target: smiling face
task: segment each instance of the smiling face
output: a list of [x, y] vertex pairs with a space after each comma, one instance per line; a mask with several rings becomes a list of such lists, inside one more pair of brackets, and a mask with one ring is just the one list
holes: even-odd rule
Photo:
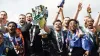
[[84, 24], [87, 29], [86, 21], [87, 23], [87, 21], [90, 17], [89, 16], [85, 16], [84, 19]]
[[32, 23], [32, 15], [33, 14], [30, 13], [26, 14], [26, 22], [30, 23], [31, 21]]
[[26, 16], [24, 15], [20, 15], [19, 18], [19, 22], [21, 26], [25, 24], [26, 22]]
[[77, 29], [77, 23], [74, 21], [70, 21], [69, 24], [69, 28], [72, 32], [73, 31]]
[[8, 32], [11, 34], [16, 32], [16, 28], [17, 28], [15, 24], [13, 23], [9, 23], [7, 26]]
[[66, 17], [63, 22], [63, 25], [66, 27], [68, 27], [68, 20], [71, 18]]
[[5, 11], [1, 11], [0, 14], [0, 21], [1, 19], [3, 23], [6, 24], [7, 18], [7, 13]]
[[87, 19], [86, 26], [87, 24], [87, 28], [92, 29], [93, 27], [94, 20], [90, 18], [91, 19]]
[[1, 13], [0, 11], [0, 18], [4, 19], [3, 20], [7, 19], [7, 13], [2, 11]]
[[54, 24], [54, 29], [57, 31], [61, 31], [62, 27], [62, 25], [61, 21], [56, 21]]

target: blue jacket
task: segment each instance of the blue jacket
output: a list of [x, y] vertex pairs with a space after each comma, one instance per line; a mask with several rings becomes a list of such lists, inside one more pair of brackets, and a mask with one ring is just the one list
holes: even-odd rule
[[76, 47], [80, 47], [84, 49], [85, 50], [90, 51], [91, 47], [90, 46], [90, 42], [88, 40], [88, 36], [84, 34], [82, 37], [79, 37], [75, 34], [77, 33], [71, 34], [70, 30], [69, 32], [68, 30], [67, 37], [67, 41], [65, 42], [69, 43], [69, 45], [71, 48]]

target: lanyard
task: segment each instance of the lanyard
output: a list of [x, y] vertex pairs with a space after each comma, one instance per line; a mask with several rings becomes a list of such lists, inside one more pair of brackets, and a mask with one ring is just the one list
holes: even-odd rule
[[61, 34], [62, 45], [60, 49], [60, 45], [58, 39], [57, 32], [55, 30], [56, 35], [57, 45], [60, 52], [62, 52], [63, 45], [64, 41], [64, 37], [63, 39], [64, 36], [62, 31]]
[[[11, 42], [12, 46], [13, 46], [16, 53], [17, 54], [19, 54], [19, 52], [15, 47], [13, 40], [14, 38], [12, 40], [12, 38], [8, 32], [8, 36]], [[15, 41], [18, 45], [18, 43], [15, 35]]]
[[[79, 32], [79, 30], [76, 30], [76, 33], [72, 34], [69, 30], [68, 34], [68, 38], [70, 42], [71, 41], [75, 35], [76, 36]], [[73, 47], [71, 47], [70, 43], [69, 46], [69, 51], [68, 55], [72, 56], [70, 55], [72, 55]]]
[[30, 41], [31, 42], [30, 46], [33, 46], [33, 42], [35, 34], [36, 26], [34, 26], [33, 31], [33, 33], [30, 28]]
[[94, 35], [93, 37], [93, 32], [88, 29], [86, 29], [86, 32], [90, 38], [90, 39], [92, 42], [93, 44], [95, 40], [93, 39]]
[[68, 37], [70, 40], [74, 38], [72, 37], [77, 35], [78, 33], [79, 35], [79, 30], [76, 30], [76, 33], [72, 34], [69, 30]]

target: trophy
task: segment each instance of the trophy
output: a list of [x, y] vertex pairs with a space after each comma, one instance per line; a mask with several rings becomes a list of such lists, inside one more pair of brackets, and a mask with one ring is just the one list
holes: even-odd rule
[[33, 14], [33, 19], [34, 17], [33, 22], [34, 24], [39, 26], [40, 30], [41, 28], [39, 35], [43, 36], [48, 34], [47, 33], [46, 31], [45, 33], [44, 27], [46, 23], [46, 20], [48, 16], [48, 12], [47, 7], [46, 7], [42, 5], [38, 5], [40, 6], [36, 6], [34, 10], [32, 10]]
[[91, 18], [91, 10], [90, 3], [87, 8], [87, 12], [90, 18]]
[[87, 12], [90, 13], [91, 13], [91, 11], [90, 4], [87, 9]]

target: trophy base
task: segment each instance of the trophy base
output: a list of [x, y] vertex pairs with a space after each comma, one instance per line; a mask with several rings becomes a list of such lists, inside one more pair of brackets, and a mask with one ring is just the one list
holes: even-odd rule
[[47, 32], [44, 31], [44, 29], [41, 29], [39, 34], [40, 36], [41, 34], [42, 38], [46, 38], [47, 36]]
[[45, 29], [41, 29], [39, 35], [44, 35], [48, 33], [43, 30]]

